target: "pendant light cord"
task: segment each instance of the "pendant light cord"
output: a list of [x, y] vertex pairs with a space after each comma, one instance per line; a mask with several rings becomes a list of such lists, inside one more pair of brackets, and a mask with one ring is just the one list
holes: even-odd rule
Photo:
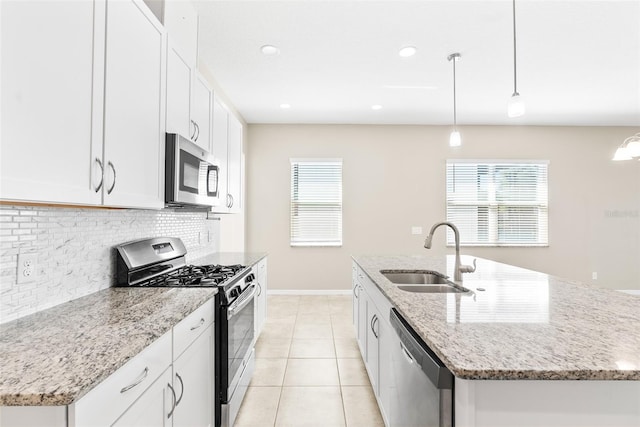
[[453, 110], [454, 126], [454, 130], [457, 130], [457, 115], [456, 110], [457, 112], [456, 103], [456, 57], [452, 57], [453, 67], [453, 106], [454, 106]]
[[512, 95], [519, 95], [517, 91], [517, 83], [516, 60], [516, 17], [515, 0], [512, 0], [513, 8], [512, 6], [513, 16], [513, 51], [514, 73], [514, 94]]

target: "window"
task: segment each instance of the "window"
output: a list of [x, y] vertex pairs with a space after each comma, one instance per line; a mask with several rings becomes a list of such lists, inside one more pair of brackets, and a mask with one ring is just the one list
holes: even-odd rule
[[291, 159], [291, 221], [290, 242], [291, 246], [342, 246], [342, 159], [321, 159], [307, 160]]
[[[489, 161], [467, 160], [448, 160], [446, 170], [447, 220], [459, 227], [461, 244], [471, 246], [548, 246], [548, 198], [547, 161]], [[449, 229], [447, 239], [449, 245], [455, 244], [453, 234]]]

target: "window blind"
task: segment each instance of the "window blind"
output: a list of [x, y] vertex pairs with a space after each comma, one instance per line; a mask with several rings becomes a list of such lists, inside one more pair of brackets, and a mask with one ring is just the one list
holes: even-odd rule
[[290, 242], [291, 246], [342, 246], [342, 159], [314, 160], [305, 160], [291, 159], [291, 215]]
[[[467, 160], [448, 160], [446, 168], [447, 220], [455, 224], [460, 232], [461, 244], [471, 246], [548, 246], [548, 161], [489, 161]], [[454, 244], [454, 233], [448, 230], [447, 244]]]

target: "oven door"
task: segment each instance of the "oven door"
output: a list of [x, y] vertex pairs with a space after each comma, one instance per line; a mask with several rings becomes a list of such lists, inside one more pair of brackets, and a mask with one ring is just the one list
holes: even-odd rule
[[243, 292], [227, 309], [227, 324], [228, 340], [227, 355], [228, 359], [226, 364], [228, 384], [226, 386], [226, 396], [223, 396], [223, 402], [227, 402], [231, 400], [235, 390], [239, 383], [241, 375], [253, 348], [255, 336], [254, 317], [256, 286], [251, 283]]

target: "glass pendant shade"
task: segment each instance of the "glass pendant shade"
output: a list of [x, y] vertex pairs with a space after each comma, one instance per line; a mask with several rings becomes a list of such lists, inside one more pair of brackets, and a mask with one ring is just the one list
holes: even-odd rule
[[631, 160], [635, 158], [640, 158], [640, 132], [624, 140], [624, 142], [620, 145], [616, 151], [612, 160], [617, 161], [627, 160]]
[[616, 151], [612, 160], [615, 161], [631, 160], [632, 158], [629, 154], [627, 148], [625, 147], [619, 147]]
[[636, 140], [631, 140], [626, 146], [626, 152], [629, 156], [633, 158], [640, 157], [640, 139], [634, 139]]
[[461, 145], [461, 137], [460, 133], [456, 130], [455, 130], [451, 132], [449, 141], [449, 145], [452, 147], [456, 147]]
[[508, 115], [510, 118], [520, 117], [524, 115], [526, 111], [524, 101], [518, 93], [514, 93], [509, 100], [507, 105]]

